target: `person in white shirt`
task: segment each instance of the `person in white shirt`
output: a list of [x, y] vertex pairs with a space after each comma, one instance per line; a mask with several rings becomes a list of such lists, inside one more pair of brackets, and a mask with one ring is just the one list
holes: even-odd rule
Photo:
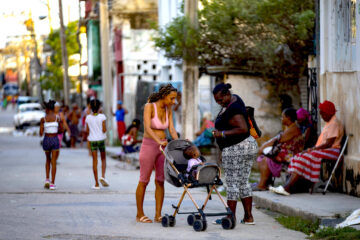
[[95, 185], [91, 188], [95, 190], [100, 189], [98, 178], [97, 167], [97, 150], [101, 151], [100, 152], [102, 165], [102, 177], [100, 178], [100, 182], [104, 188], [109, 186], [109, 182], [105, 179], [106, 163], [105, 141], [106, 137], [106, 117], [103, 113], [98, 113], [101, 104], [99, 100], [95, 99], [90, 101], [90, 106], [92, 110], [92, 114], [87, 115], [85, 122], [86, 126], [86, 132], [88, 135], [88, 141], [90, 142], [90, 146], [93, 159], [93, 170], [95, 181]]

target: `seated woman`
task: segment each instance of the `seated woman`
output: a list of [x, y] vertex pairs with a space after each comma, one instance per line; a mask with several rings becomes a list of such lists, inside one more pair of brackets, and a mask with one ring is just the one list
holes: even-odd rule
[[200, 130], [197, 132], [196, 133], [197, 138], [195, 139], [194, 144], [199, 147], [200, 146], [212, 145], [214, 139], [213, 138], [212, 131], [214, 130], [214, 126], [215, 126], [213, 121], [211, 121], [211, 113], [209, 112], [205, 112], [203, 115], [203, 117]]
[[321, 159], [324, 158], [333, 160], [337, 159], [340, 153], [340, 146], [344, 131], [343, 127], [339, 120], [335, 116], [336, 111], [335, 106], [331, 101], [325, 101], [319, 105], [320, 113], [321, 117], [326, 123], [316, 143], [315, 147], [309, 149], [294, 156], [291, 160], [288, 170], [291, 174], [289, 179], [285, 186], [280, 186], [276, 188], [270, 187], [269, 190], [276, 193], [284, 195], [289, 195], [292, 193], [296, 192], [296, 186], [299, 181], [305, 179], [313, 183], [319, 182], [321, 163]]
[[128, 153], [135, 152], [139, 151], [139, 147], [135, 145], [138, 143], [139, 143], [143, 142], [137, 138], [139, 127], [140, 129], [140, 120], [138, 119], [134, 119], [129, 127], [126, 129], [125, 133], [121, 138], [123, 146], [125, 153]]
[[298, 123], [304, 138], [305, 143], [304, 148], [305, 149], [312, 147], [315, 145], [317, 137], [316, 129], [315, 129], [311, 119], [311, 117], [308, 111], [303, 108], [301, 108], [297, 110], [297, 121]]
[[[282, 123], [285, 127], [284, 131], [269, 141], [262, 145], [259, 151], [260, 155], [257, 160], [259, 169], [261, 174], [259, 183], [253, 187], [253, 191], [260, 191], [268, 189], [269, 181], [272, 176], [279, 177], [281, 172], [283, 162], [284, 163], [288, 163], [291, 157], [297, 153], [303, 151], [304, 142], [302, 134], [300, 129], [296, 121], [297, 117], [296, 114], [296, 110], [292, 108], [288, 108], [283, 111], [282, 116]], [[272, 146], [277, 139], [279, 143], [280, 151], [276, 156], [271, 158], [264, 155], [263, 152], [266, 147]]]

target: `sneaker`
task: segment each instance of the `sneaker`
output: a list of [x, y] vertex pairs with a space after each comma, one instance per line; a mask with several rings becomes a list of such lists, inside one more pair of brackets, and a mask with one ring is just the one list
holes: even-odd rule
[[100, 186], [95, 186], [95, 185], [90, 188], [93, 190], [100, 190]]
[[50, 185], [50, 180], [48, 179], [46, 179], [44, 186], [44, 188], [49, 189]]
[[284, 186], [279, 185], [281, 186], [275, 187], [271, 187], [270, 185], [269, 189], [270, 191], [281, 195], [289, 196], [290, 194], [290, 193], [286, 191], [283, 187]]
[[105, 178], [101, 177], [99, 180], [103, 187], [108, 187], [109, 185], [109, 184]]
[[222, 221], [221, 219], [217, 219], [212, 222], [212, 223], [216, 225], [221, 225]]
[[54, 184], [50, 184], [49, 189], [51, 190], [55, 190], [56, 189], [56, 185]]

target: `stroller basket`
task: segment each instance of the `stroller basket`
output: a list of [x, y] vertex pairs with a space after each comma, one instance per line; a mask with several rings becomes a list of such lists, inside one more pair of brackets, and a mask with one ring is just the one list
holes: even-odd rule
[[[214, 163], [206, 163], [197, 167], [195, 178], [191, 176], [188, 177], [186, 171], [188, 161], [183, 154], [183, 150], [188, 147], [193, 145], [190, 141], [184, 140], [174, 140], [169, 143], [165, 149], [161, 149], [166, 159], [164, 165], [164, 172], [166, 181], [171, 184], [177, 187], [183, 187], [184, 189], [177, 206], [172, 205], [175, 210], [173, 214], [163, 216], [162, 221], [162, 225], [165, 227], [174, 227], [176, 222], [175, 220], [176, 214], [189, 214], [187, 220], [188, 224], [192, 226], [195, 231], [205, 231], [207, 227], [206, 217], [215, 216], [226, 216], [222, 218], [222, 227], [225, 229], [232, 229], [236, 226], [235, 216], [225, 202], [218, 191], [215, 185], [222, 185], [220, 168]], [[204, 210], [208, 201], [211, 200], [211, 195], [214, 190], [225, 207], [226, 211], [217, 213], [205, 213]], [[205, 186], [208, 191], [207, 196], [202, 207], [199, 207], [193, 198], [189, 191], [189, 188], [201, 187]], [[197, 211], [189, 212], [180, 212], [180, 206], [186, 194], [187, 194], [196, 207]]]

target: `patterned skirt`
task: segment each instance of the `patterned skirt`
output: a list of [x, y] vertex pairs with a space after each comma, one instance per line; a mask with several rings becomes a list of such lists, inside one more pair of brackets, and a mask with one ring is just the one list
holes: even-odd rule
[[256, 140], [251, 136], [237, 144], [223, 149], [222, 154], [222, 161], [223, 167], [225, 174], [225, 181], [227, 185], [227, 200], [237, 200], [240, 198], [244, 198], [252, 196], [252, 191], [249, 182], [248, 182], [250, 175], [252, 165], [256, 158], [258, 150], [258, 146]]

